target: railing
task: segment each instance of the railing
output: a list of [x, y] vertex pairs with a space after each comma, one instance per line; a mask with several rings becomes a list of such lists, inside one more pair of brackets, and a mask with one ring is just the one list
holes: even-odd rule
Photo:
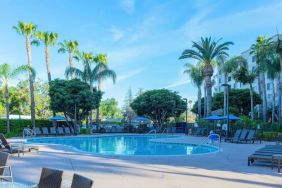
[[153, 130], [151, 130], [146, 134], [153, 134], [151, 133], [157, 134], [157, 132], [154, 128]]
[[161, 134], [164, 134], [168, 132], [165, 132], [169, 129], [165, 128], [162, 132]]
[[32, 137], [34, 134], [33, 130], [29, 128], [24, 128], [23, 131], [23, 138], [28, 137]]
[[211, 134], [206, 138], [202, 139], [199, 143], [198, 145], [197, 143], [197, 147], [204, 145], [209, 145], [217, 147], [220, 149], [221, 139], [220, 140], [220, 135], [216, 134]]

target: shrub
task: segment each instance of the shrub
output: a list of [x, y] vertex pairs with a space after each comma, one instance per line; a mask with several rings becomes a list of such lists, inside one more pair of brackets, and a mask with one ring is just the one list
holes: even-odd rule
[[80, 134], [90, 134], [91, 128], [83, 128], [81, 129], [80, 130]]
[[277, 139], [278, 133], [279, 132], [261, 132], [263, 133], [258, 133], [258, 137], [264, 140], [269, 141], [275, 141]]
[[[10, 125], [11, 133], [8, 135], [21, 136], [22, 133], [24, 128], [29, 127], [31, 128], [32, 122], [31, 124], [31, 120], [17, 119], [11, 119], [10, 121]], [[52, 125], [52, 122], [48, 120], [36, 120], [36, 125], [37, 127], [50, 126]], [[6, 120], [4, 119], [0, 119], [0, 133], [4, 133], [5, 134], [7, 133], [6, 124]]]

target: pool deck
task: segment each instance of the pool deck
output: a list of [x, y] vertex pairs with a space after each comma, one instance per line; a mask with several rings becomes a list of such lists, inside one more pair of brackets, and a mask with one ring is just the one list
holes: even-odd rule
[[[28, 153], [20, 157], [11, 157], [9, 162], [12, 167], [15, 181], [24, 182], [28, 184], [34, 184], [38, 182], [42, 166], [46, 167], [60, 169], [65, 171], [63, 184], [67, 187], [70, 183], [73, 172], [90, 177], [95, 181], [94, 188], [109, 188], [113, 187], [132, 188], [200, 188], [204, 187], [227, 188], [250, 188], [254, 187], [258, 188], [263, 187], [282, 188], [282, 173], [278, 174], [276, 169], [272, 170], [267, 166], [247, 166], [247, 157], [256, 150], [262, 147], [266, 144], [274, 144], [264, 142], [261, 144], [235, 144], [223, 142], [221, 145], [222, 151], [210, 154], [185, 156], [111, 156], [98, 156], [93, 154], [79, 153], [68, 147], [57, 145], [41, 145], [39, 155], [36, 152]], [[182, 138], [178, 138], [168, 139], [169, 142], [186, 143], [199, 143], [204, 138], [187, 136]]]

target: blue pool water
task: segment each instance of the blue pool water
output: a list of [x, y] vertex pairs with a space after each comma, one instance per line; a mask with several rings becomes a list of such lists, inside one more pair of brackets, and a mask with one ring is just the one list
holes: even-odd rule
[[154, 142], [154, 138], [167, 138], [168, 136], [137, 135], [136, 135], [113, 135], [109, 136], [99, 136], [77, 137], [68, 137], [40, 138], [36, 138], [28, 139], [28, 143], [39, 143], [60, 144], [67, 145], [75, 148], [82, 151], [94, 153], [98, 154], [111, 155], [188, 155], [208, 153], [217, 151], [217, 148], [208, 146], [198, 146], [190, 144], [180, 144], [166, 143]]

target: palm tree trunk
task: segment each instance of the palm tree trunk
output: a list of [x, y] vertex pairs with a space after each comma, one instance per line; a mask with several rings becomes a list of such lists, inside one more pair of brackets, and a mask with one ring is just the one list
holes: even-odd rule
[[207, 102], [206, 87], [206, 84], [204, 84], [204, 117], [206, 117], [207, 111], [205, 110], [207, 110], [206, 106]]
[[[34, 90], [34, 82], [32, 72], [30, 69], [29, 73], [30, 90], [31, 107], [31, 118], [33, 129], [35, 129], [35, 107]], [[31, 49], [30, 37], [29, 35], [26, 35], [26, 46], [28, 61], [29, 68], [31, 69], [32, 67]]]
[[272, 125], [274, 123], [275, 119], [275, 87], [274, 80], [272, 80]]
[[5, 87], [5, 92], [6, 106], [6, 118], [7, 132], [8, 134], [10, 131], [10, 122], [9, 115], [10, 111], [9, 98], [8, 84], [6, 82]]
[[[93, 120], [92, 119], [92, 115], [93, 113], [91, 108], [89, 118], [90, 125], [92, 125]], [[94, 85], [90, 84], [90, 92], [93, 93], [93, 86]], [[87, 117], [87, 119], [88, 119], [88, 118]]]
[[262, 97], [262, 105], [263, 117], [263, 121], [266, 122], [267, 120], [267, 103], [266, 88], [265, 79], [265, 75], [264, 73], [260, 73], [261, 81], [260, 79], [261, 83]]
[[[224, 87], [224, 116], [228, 115], [227, 114], [227, 87]], [[227, 84], [227, 80], [228, 78], [227, 74], [225, 75], [224, 76], [224, 84]]]
[[[262, 96], [261, 81], [260, 75], [259, 74], [257, 78], [258, 82], [258, 86], [259, 96]], [[259, 106], [259, 118], [262, 119], [263, 115], [262, 116], [263, 112], [262, 105], [261, 103]]]
[[[99, 120], [99, 103], [98, 106], [96, 110], [96, 121], [98, 124]], [[101, 91], [101, 88], [102, 82], [100, 77], [98, 80], [98, 91]]]
[[72, 51], [70, 48], [69, 53], [69, 64], [71, 71], [70, 73], [71, 79], [74, 79], [74, 75], [72, 70], [73, 66], [72, 59], [73, 54], [72, 56]]
[[278, 109], [279, 113], [279, 117], [278, 115], [279, 119], [279, 124], [281, 128], [281, 121], [282, 105], [282, 52], [281, 50], [279, 54], [280, 56], [280, 70], [279, 79], [278, 86], [279, 90], [278, 88], [279, 95], [278, 93], [279, 99], [279, 111]]
[[45, 51], [46, 65], [47, 70], [48, 82], [51, 82], [52, 78], [51, 80], [51, 69], [50, 71], [51, 67], [50, 69], [49, 53], [49, 49], [47, 45], [45, 45]]
[[201, 106], [202, 108], [201, 103], [201, 86], [198, 86], [198, 119], [200, 119], [202, 114], [201, 113]]
[[253, 94], [253, 90], [252, 83], [250, 83], [250, 91], [251, 105], [251, 118], [253, 121], [254, 117], [254, 105]]

